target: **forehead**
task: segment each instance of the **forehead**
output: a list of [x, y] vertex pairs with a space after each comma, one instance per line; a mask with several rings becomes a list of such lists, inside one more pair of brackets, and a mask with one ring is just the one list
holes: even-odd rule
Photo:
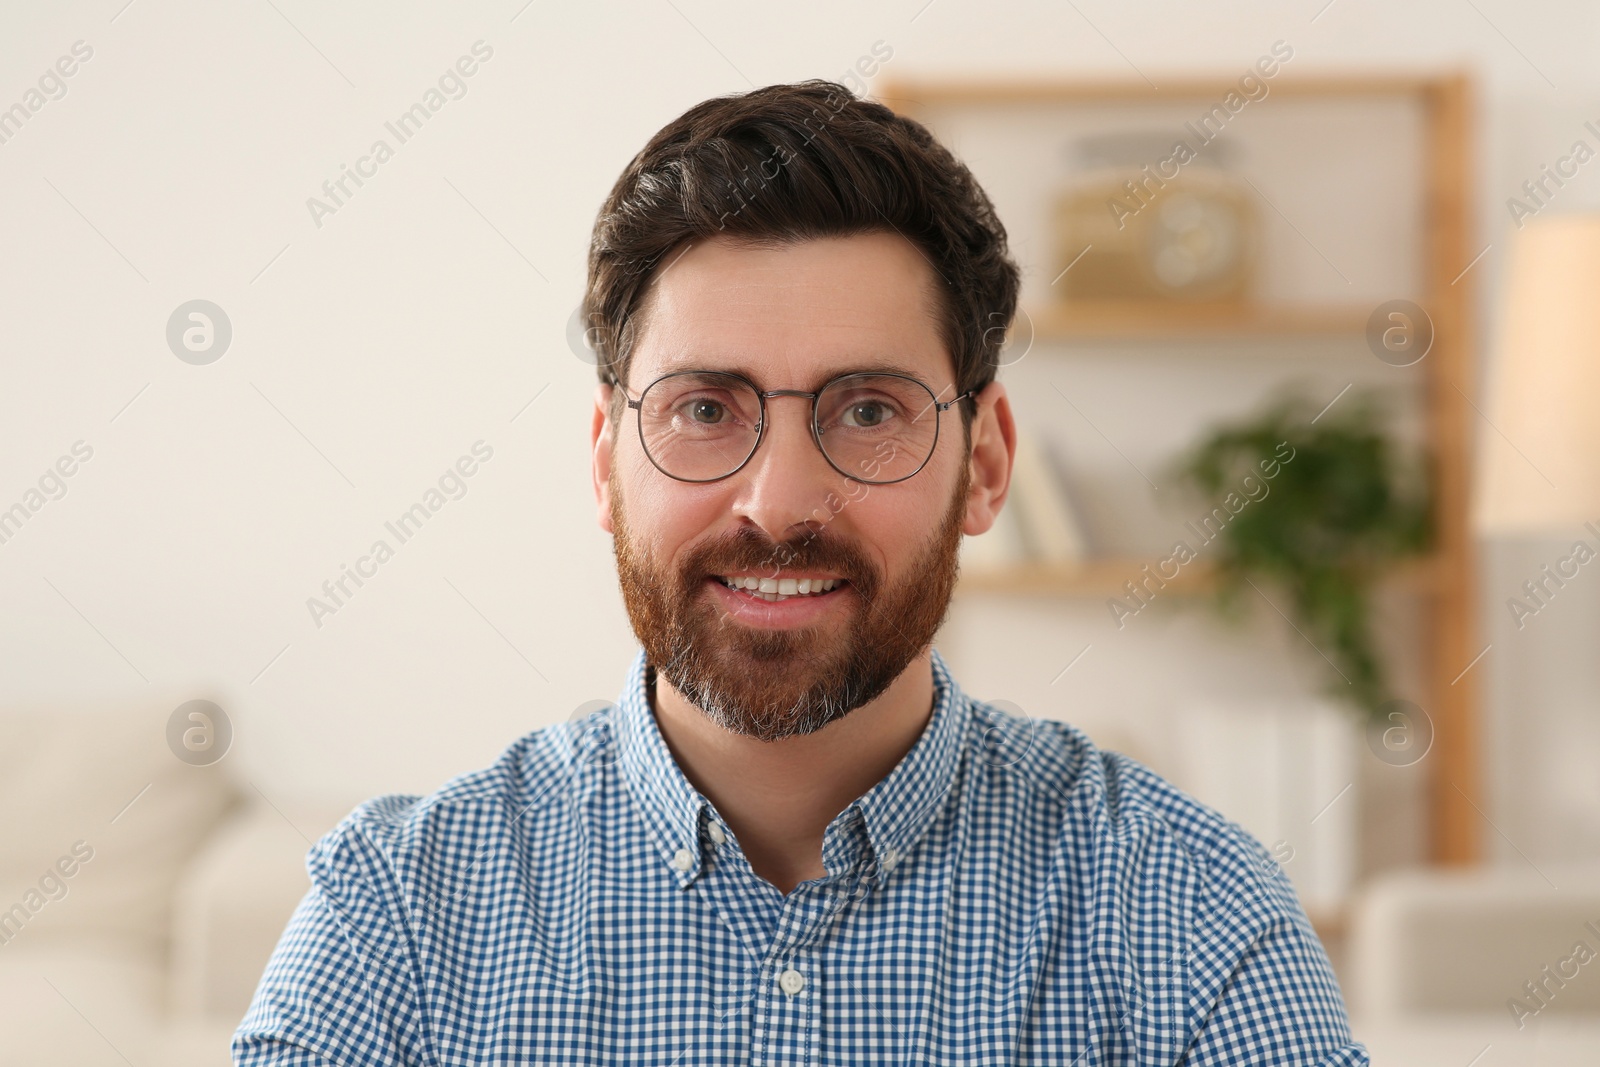
[[697, 242], [675, 252], [655, 279], [628, 375], [635, 389], [673, 370], [708, 368], [741, 372], [765, 388], [814, 389], [833, 376], [855, 370], [892, 370], [910, 374], [936, 387], [952, 384], [953, 366], [943, 340], [936, 274], [921, 250], [897, 233], [811, 239], [772, 247], [758, 247], [723, 238]]

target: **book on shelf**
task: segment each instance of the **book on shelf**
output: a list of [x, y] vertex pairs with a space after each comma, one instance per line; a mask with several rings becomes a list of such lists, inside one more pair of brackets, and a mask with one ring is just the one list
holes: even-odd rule
[[1063, 567], [1081, 563], [1087, 555], [1086, 541], [1067, 487], [1063, 471], [1053, 462], [1045, 443], [1031, 431], [1019, 426], [1009, 491], [994, 525], [984, 534], [963, 539], [961, 561], [967, 571], [991, 571], [1011, 569], [1028, 563]]
[[960, 566], [965, 573], [1005, 571], [1021, 564], [1027, 560], [1027, 545], [1015, 503], [1014, 486], [1012, 493], [1004, 503], [989, 530], [980, 535], [963, 535], [960, 551]]

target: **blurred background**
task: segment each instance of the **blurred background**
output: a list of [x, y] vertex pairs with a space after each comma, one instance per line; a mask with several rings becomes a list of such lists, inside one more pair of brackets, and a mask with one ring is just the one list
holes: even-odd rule
[[0, 52], [0, 1064], [217, 1063], [304, 883], [305, 849], [359, 801], [381, 793], [421, 793], [490, 762], [516, 737], [615, 698], [635, 649], [589, 483], [588, 431], [596, 373], [578, 310], [593, 216], [622, 167], [658, 128], [700, 99], [776, 82], [827, 77], [921, 119], [969, 165], [994, 199], [1025, 280], [1001, 369], [1022, 432], [1011, 497], [1000, 526], [963, 546], [963, 577], [938, 646], [968, 693], [1030, 718], [1065, 720], [1148, 764], [1258, 834], [1292, 878], [1338, 969], [1360, 1037], [1387, 1063], [1592, 1063], [1600, 1047], [1600, 656], [1600, 311], [1600, 10], [1575, 3], [1309, 1], [1302, 3], [833, 3], [777, 12], [706, 0], [595, 4], [322, 5], [115, 0], [6, 10]]

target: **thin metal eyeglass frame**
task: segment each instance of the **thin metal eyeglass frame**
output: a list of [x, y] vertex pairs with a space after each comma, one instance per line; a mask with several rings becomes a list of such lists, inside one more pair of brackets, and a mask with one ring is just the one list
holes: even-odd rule
[[[975, 394], [971, 389], [948, 401], [940, 402], [927, 384], [910, 375], [885, 371], [860, 371], [841, 374], [825, 383], [819, 391], [785, 390], [763, 391], [750, 379], [736, 372], [706, 369], [688, 369], [665, 373], [647, 384], [637, 400], [628, 397], [627, 406], [637, 411], [636, 426], [641, 446], [647, 458], [658, 471], [678, 481], [701, 484], [723, 480], [739, 472], [756, 453], [764, 439], [768, 423], [767, 402], [768, 397], [791, 396], [809, 398], [811, 410], [810, 425], [813, 441], [829, 466], [848, 479], [867, 485], [887, 485], [905, 481], [919, 473], [936, 452], [942, 413], [954, 404]], [[683, 478], [666, 470], [655, 460], [645, 440], [642, 423], [642, 401], [652, 387], [669, 378], [693, 374], [717, 374], [733, 378], [748, 385], [758, 398], [760, 409], [756, 439], [749, 452], [739, 464], [725, 474], [706, 479]], [[893, 377], [912, 382], [928, 393], [930, 406], [935, 412], [935, 433], [928, 454], [914, 470], [899, 478], [879, 481], [862, 478], [842, 469], [828, 454], [821, 441], [818, 420], [818, 397], [839, 382], [854, 377]], [[626, 385], [618, 384], [626, 398]]]

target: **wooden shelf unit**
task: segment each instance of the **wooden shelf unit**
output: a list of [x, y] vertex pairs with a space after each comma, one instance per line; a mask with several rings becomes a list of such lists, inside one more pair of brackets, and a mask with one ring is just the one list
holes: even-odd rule
[[[1425, 127], [1421, 184], [1424, 201], [1420, 298], [1435, 327], [1433, 345], [1422, 362], [1424, 418], [1433, 458], [1436, 552], [1396, 578], [1424, 594], [1427, 702], [1435, 731], [1429, 761], [1429, 845], [1435, 864], [1476, 864], [1481, 854], [1482, 819], [1472, 799], [1480, 794], [1477, 672], [1465, 670], [1482, 652], [1477, 635], [1475, 546], [1469, 523], [1474, 384], [1472, 299], [1476, 275], [1463, 274], [1480, 251], [1470, 239], [1473, 90], [1466, 74], [1299, 76], [1287, 71], [1274, 80], [1272, 92], [1281, 98], [1398, 98], [1419, 104]], [[1156, 314], [1146, 304], [1027, 308], [1037, 338], [1067, 342], [1102, 339], [1171, 341], [1236, 336], [1362, 334], [1371, 308], [1247, 306], [1221, 310], [1170, 305]], [[1165, 103], [1220, 100], [1235, 86], [1226, 78], [1162, 78], [1159, 90], [1143, 80], [891, 80], [875, 95], [894, 110], [926, 122], [926, 109], [943, 106], [1032, 107], [1069, 104]], [[1115, 595], [1149, 560], [1094, 560], [1076, 569], [1028, 568], [963, 578], [968, 592], [1070, 596]], [[1178, 580], [1179, 589], [1204, 590], [1208, 573], [1191, 565]]]

